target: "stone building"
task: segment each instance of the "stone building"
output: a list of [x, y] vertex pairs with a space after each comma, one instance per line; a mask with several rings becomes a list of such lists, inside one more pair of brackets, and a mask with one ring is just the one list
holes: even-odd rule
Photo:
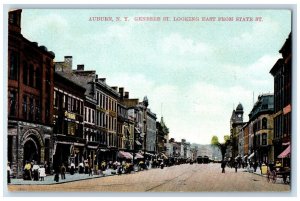
[[22, 10], [13, 10], [8, 13], [8, 87], [7, 91], [8, 97], [8, 134], [7, 139], [8, 147], [8, 160], [11, 164], [11, 167], [16, 177], [21, 178], [25, 161], [34, 161], [40, 164], [52, 161], [52, 143], [51, 139], [52, 133], [53, 89], [53, 73], [54, 71], [53, 60], [55, 56], [53, 52], [47, 50], [46, 46], [39, 46], [37, 42], [31, 42], [22, 35], [21, 30], [21, 16]]
[[157, 145], [156, 147], [157, 139], [156, 122], [156, 120], [157, 118], [155, 113], [151, 112], [151, 111], [148, 107], [147, 109], [147, 122], [146, 120], [147, 127], [146, 144], [146, 151], [151, 153], [152, 154], [156, 154], [157, 152]]
[[[167, 147], [168, 139], [167, 139], [169, 134], [169, 130], [165, 124], [165, 123], [162, 116], [160, 122], [156, 122], [157, 134], [157, 140], [156, 144], [157, 148], [157, 153], [163, 153], [168, 156], [169, 156], [169, 153], [167, 153]], [[169, 149], [170, 151], [170, 148]]]
[[124, 88], [120, 87], [119, 89], [120, 99], [118, 102], [118, 111], [117, 124], [118, 142], [118, 146], [119, 150], [122, 150], [131, 153], [133, 153], [134, 149], [134, 118], [128, 116], [128, 109], [124, 102], [123, 103], [124, 98], [128, 98], [129, 96], [129, 92], [124, 92]]
[[231, 149], [231, 153], [227, 153], [227, 157], [235, 158], [238, 156], [239, 138], [239, 134], [244, 124], [243, 119], [243, 113], [244, 113], [242, 104], [240, 102], [234, 111], [233, 109], [232, 115], [230, 121], [230, 131]]
[[[274, 78], [274, 116], [273, 114], [274, 122], [274, 137], [273, 141], [274, 147], [274, 154], [275, 160], [283, 151], [287, 150], [285, 153], [285, 157], [290, 158], [290, 152], [289, 154], [290, 147], [292, 126], [291, 122], [292, 122], [291, 116], [292, 110], [292, 49], [292, 34], [290, 33], [287, 39], [279, 51], [282, 55], [282, 58], [278, 59], [278, 60], [272, 68], [270, 72]], [[289, 161], [288, 159], [284, 161], [289, 167]]]
[[249, 148], [249, 122], [248, 122], [242, 127], [243, 133], [243, 151], [244, 155], [242, 157], [243, 161], [246, 161], [248, 156], [250, 155]]
[[274, 149], [272, 141], [273, 139], [273, 119], [272, 115], [274, 110], [274, 98], [273, 94], [263, 94], [259, 96], [257, 101], [253, 107], [249, 115], [249, 122], [251, 122], [252, 129], [250, 130], [250, 134], [254, 137], [250, 139], [253, 140], [251, 149], [252, 155], [248, 156], [252, 161], [263, 162], [267, 163], [274, 160]]

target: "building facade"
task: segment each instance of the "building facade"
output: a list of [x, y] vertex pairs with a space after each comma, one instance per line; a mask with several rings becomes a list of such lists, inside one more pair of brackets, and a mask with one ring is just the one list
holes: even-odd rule
[[53, 144], [51, 139], [52, 135], [53, 87], [53, 75], [54, 69], [53, 60], [55, 56], [53, 52], [47, 50], [46, 46], [38, 46], [38, 43], [29, 41], [21, 33], [21, 16], [22, 10], [14, 10], [9, 12], [8, 21], [8, 93], [8, 134], [7, 138], [8, 148], [8, 160], [11, 164], [11, 167], [16, 177], [22, 177], [23, 168], [26, 161], [34, 161], [40, 164], [52, 161], [52, 156]]
[[[292, 56], [292, 34], [290, 33], [287, 39], [279, 51], [282, 55], [282, 58], [278, 59], [278, 60], [272, 68], [270, 72], [274, 78], [274, 116], [273, 114], [274, 122], [274, 137], [273, 141], [274, 147], [274, 155], [275, 159], [290, 145], [291, 139], [292, 123], [291, 125], [292, 102]], [[290, 160], [285, 160], [286, 165], [289, 166]], [[290, 152], [285, 157], [290, 159]]]
[[243, 113], [244, 113], [242, 104], [240, 102], [234, 111], [233, 109], [232, 115], [230, 121], [230, 131], [231, 149], [229, 153], [227, 153], [227, 157], [233, 158], [233, 159], [237, 157], [239, 154], [239, 135], [244, 124], [243, 119]]
[[271, 94], [263, 94], [258, 97], [258, 99], [254, 106], [249, 115], [249, 120], [251, 123], [252, 128], [250, 131], [252, 136], [254, 137], [250, 139], [254, 141], [250, 144], [252, 144], [252, 148], [251, 152], [254, 153], [250, 159], [257, 162], [264, 162], [267, 164], [272, 161], [274, 161], [274, 147], [272, 142], [273, 138], [273, 116], [272, 116], [274, 109], [274, 96]]
[[58, 72], [60, 71], [54, 73], [54, 99], [53, 103], [54, 107], [53, 114], [53, 142], [54, 146], [53, 151], [53, 168], [57, 169], [63, 164], [67, 166], [73, 163], [77, 166], [84, 160], [84, 154], [85, 150], [86, 140], [83, 135], [84, 113], [84, 97], [85, 89], [75, 82], [68, 78], [65, 72]]

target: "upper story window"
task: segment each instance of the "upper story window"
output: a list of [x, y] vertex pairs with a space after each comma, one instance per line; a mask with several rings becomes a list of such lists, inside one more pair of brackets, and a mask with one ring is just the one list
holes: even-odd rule
[[262, 129], [267, 129], [267, 118], [264, 117], [262, 120]]
[[18, 71], [19, 67], [19, 61], [18, 54], [16, 52], [12, 51], [10, 55], [10, 59], [9, 74], [9, 79], [13, 80], [17, 80]]
[[9, 115], [12, 116], [16, 116], [16, 111], [17, 111], [16, 109], [17, 95], [16, 91], [10, 91], [9, 108]]
[[264, 133], [262, 135], [262, 145], [267, 145], [267, 135], [268, 134]]
[[23, 64], [23, 83], [26, 85], [28, 85], [28, 65], [26, 61], [24, 61]]

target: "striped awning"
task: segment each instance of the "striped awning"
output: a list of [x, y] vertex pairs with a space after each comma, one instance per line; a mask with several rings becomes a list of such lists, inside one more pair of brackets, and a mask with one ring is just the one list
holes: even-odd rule
[[290, 144], [279, 156], [278, 154], [278, 158], [286, 158], [290, 153]]
[[130, 153], [122, 151], [118, 151], [120, 152], [118, 154], [120, 158], [132, 159], [133, 157]]
[[141, 154], [137, 153], [135, 155], [135, 159], [144, 158]]

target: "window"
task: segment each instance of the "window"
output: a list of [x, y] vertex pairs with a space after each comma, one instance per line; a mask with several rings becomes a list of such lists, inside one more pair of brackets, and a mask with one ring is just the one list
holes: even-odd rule
[[267, 145], [267, 135], [268, 134], [264, 133], [262, 135], [262, 145]]
[[40, 89], [42, 85], [41, 81], [41, 77], [40, 70], [41, 69], [37, 68], [35, 74], [35, 87], [38, 89]]
[[29, 70], [29, 86], [34, 87], [34, 66], [31, 64], [30, 63]]
[[267, 129], [267, 118], [263, 118], [262, 121], [262, 129]]
[[26, 85], [28, 85], [28, 66], [27, 62], [24, 61], [23, 64], [23, 83]]
[[19, 64], [18, 57], [17, 53], [13, 51], [12, 51], [10, 55], [10, 62], [9, 75], [9, 79], [13, 80], [17, 80], [18, 64]]
[[40, 105], [39, 100], [36, 99], [35, 102], [35, 120], [38, 121], [40, 120]]
[[54, 91], [54, 101], [53, 102], [55, 107], [57, 107], [57, 93], [58, 92]]
[[72, 122], [68, 122], [68, 135], [75, 135], [76, 123]]
[[9, 115], [12, 116], [16, 116], [16, 97], [17, 99], [16, 95], [16, 91], [10, 91], [10, 96], [9, 105], [10, 103], [9, 108]]
[[258, 135], [257, 136], [257, 144], [258, 146], [261, 145], [260, 141], [260, 137], [262, 136]]
[[26, 119], [27, 119], [27, 96], [23, 96], [23, 108], [22, 106], [23, 110], [23, 118]]
[[29, 100], [29, 120], [33, 120], [34, 110], [34, 100], [35, 99], [31, 98]]

